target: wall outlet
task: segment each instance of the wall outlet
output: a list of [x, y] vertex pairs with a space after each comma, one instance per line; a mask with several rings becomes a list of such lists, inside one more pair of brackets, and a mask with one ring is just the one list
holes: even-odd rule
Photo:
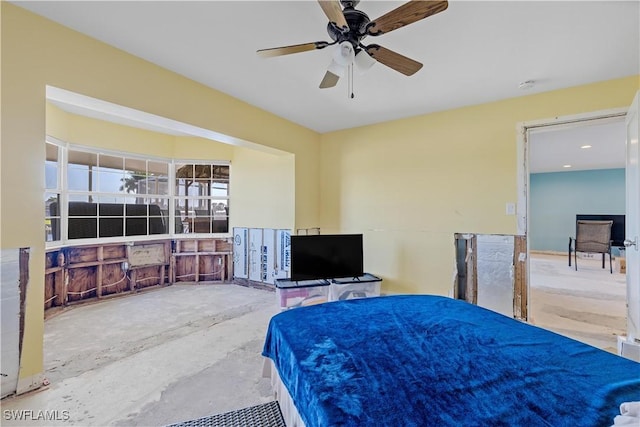
[[516, 213], [516, 207], [515, 203], [511, 202], [507, 202], [506, 205], [506, 215], [515, 215]]

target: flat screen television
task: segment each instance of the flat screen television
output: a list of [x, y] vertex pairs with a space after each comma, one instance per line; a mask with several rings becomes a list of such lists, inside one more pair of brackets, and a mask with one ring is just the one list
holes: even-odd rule
[[603, 220], [607, 221], [609, 220], [613, 221], [611, 233], [612, 246], [617, 247], [622, 247], [625, 245], [623, 243], [625, 239], [625, 215], [621, 214], [616, 215], [596, 214], [576, 214], [576, 222], [579, 220]]
[[291, 236], [291, 280], [295, 281], [334, 278], [358, 277], [364, 275], [363, 266], [363, 234], [336, 234], [334, 235], [313, 235]]

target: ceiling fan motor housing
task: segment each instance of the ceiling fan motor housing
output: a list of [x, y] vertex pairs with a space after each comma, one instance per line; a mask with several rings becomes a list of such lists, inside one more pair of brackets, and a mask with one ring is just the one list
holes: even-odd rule
[[355, 8], [355, 6], [361, 1], [359, 0], [340, 0], [341, 5], [342, 3], [343, 8]]
[[359, 50], [360, 41], [366, 36], [366, 30], [370, 20], [367, 14], [352, 7], [359, 2], [357, 1], [342, 1], [343, 6], [346, 3], [354, 5], [352, 6], [345, 6], [343, 13], [349, 27], [349, 31], [343, 31], [333, 23], [329, 22], [327, 29], [330, 38], [338, 43], [346, 41], [350, 42], [356, 51]]

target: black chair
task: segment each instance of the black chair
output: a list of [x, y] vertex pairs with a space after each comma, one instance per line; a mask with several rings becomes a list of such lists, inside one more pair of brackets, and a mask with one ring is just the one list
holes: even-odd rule
[[576, 224], [576, 238], [569, 237], [569, 266], [571, 266], [571, 253], [574, 252], [574, 265], [577, 272], [577, 252], [598, 253], [602, 253], [602, 268], [605, 269], [605, 254], [609, 254], [610, 271], [612, 274], [611, 245], [611, 230], [613, 221], [578, 220]]

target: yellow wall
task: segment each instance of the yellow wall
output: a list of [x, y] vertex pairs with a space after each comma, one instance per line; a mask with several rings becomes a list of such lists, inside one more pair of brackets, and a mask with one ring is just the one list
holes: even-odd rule
[[208, 140], [201, 138], [179, 136], [175, 138], [171, 153], [168, 157], [179, 159], [205, 160], [209, 159], [226, 160], [230, 161], [233, 159], [235, 147], [229, 145]]
[[506, 202], [517, 202], [516, 123], [620, 107], [628, 107], [640, 85], [639, 76], [627, 78], [512, 99], [327, 134], [321, 137], [321, 227], [324, 232], [364, 232], [365, 270], [383, 277], [383, 288], [389, 292], [447, 294], [451, 288], [454, 271], [454, 232], [516, 234], [516, 217], [505, 215]]
[[[36, 385], [42, 370], [42, 355], [44, 275], [44, 207], [42, 201], [44, 186], [44, 168], [38, 167], [44, 163], [45, 116], [45, 89], [49, 85], [196, 126], [291, 153], [289, 161], [296, 163], [289, 168], [296, 180], [294, 189], [286, 193], [286, 203], [294, 207], [295, 215], [286, 222], [295, 221], [295, 227], [310, 227], [319, 224], [319, 134], [195, 82], [54, 23], [7, 2], [0, 2], [2, 25], [1, 53], [2, 68], [1, 191], [2, 196], [0, 234], [2, 248], [31, 247], [30, 280], [26, 298], [26, 319], [19, 388], [26, 389]], [[254, 210], [256, 221], [263, 221], [262, 211]], [[282, 181], [279, 175], [274, 181]]]
[[134, 128], [68, 113], [49, 103], [46, 103], [46, 134], [68, 143], [92, 147], [96, 147], [142, 155], [148, 155], [167, 158], [171, 158], [176, 137], [141, 129]]
[[46, 134], [68, 143], [130, 153], [167, 158], [191, 160], [219, 160], [232, 162], [230, 197], [231, 227], [249, 227], [295, 229], [295, 174], [294, 155], [283, 151], [278, 154], [269, 153], [258, 150], [234, 146], [198, 137], [174, 136], [130, 127], [68, 113], [47, 102], [46, 107]]
[[244, 148], [236, 148], [233, 162], [230, 193], [232, 198], [231, 213], [232, 226], [237, 227], [273, 228], [294, 229], [294, 211], [290, 202], [295, 191], [294, 172], [294, 155], [275, 156]]

